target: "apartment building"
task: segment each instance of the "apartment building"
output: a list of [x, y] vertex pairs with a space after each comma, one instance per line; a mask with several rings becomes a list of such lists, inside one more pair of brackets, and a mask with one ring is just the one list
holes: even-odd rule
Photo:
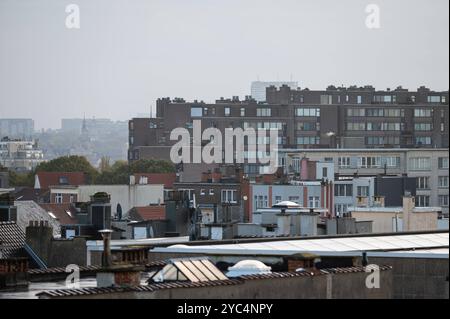
[[415, 178], [416, 182], [416, 207], [442, 207], [443, 214], [448, 215], [449, 190], [448, 186], [449, 174], [449, 156], [448, 149], [439, 148], [429, 149], [411, 148], [383, 149], [286, 149], [280, 150], [280, 161], [286, 174], [294, 174], [301, 171], [301, 160], [306, 157], [313, 161], [326, 161], [333, 163], [336, 181], [345, 177], [367, 177], [383, 175], [388, 176], [405, 176]]
[[[399, 87], [394, 90], [389, 89], [380, 91], [370, 86], [360, 87], [338, 88], [330, 85], [326, 90], [316, 91], [299, 88], [295, 90], [286, 85], [277, 88], [272, 86], [267, 89], [267, 102], [257, 102], [248, 96], [243, 102], [237, 97], [217, 100], [213, 105], [201, 101], [187, 102], [180, 98], [173, 99], [167, 98], [158, 99], [156, 118], [134, 118], [129, 121], [129, 162], [144, 158], [157, 158], [170, 159], [170, 149], [177, 141], [170, 141], [170, 132], [176, 128], [185, 128], [192, 133], [194, 119], [200, 121], [202, 129], [212, 127], [217, 128], [223, 133], [228, 128], [278, 129], [278, 149], [322, 149], [327, 148], [366, 149], [390, 148], [394, 149], [409, 148], [448, 148], [449, 143], [448, 118], [448, 92], [436, 92], [424, 87], [411, 91]], [[245, 174], [260, 174], [260, 165], [253, 164], [244, 164]], [[210, 141], [203, 141], [205, 146]]]
[[32, 141], [14, 140], [16, 139], [3, 138], [0, 142], [0, 165], [11, 170], [19, 172], [31, 171], [33, 169], [40, 163], [44, 161], [44, 156], [43, 151], [39, 149], [36, 143]]

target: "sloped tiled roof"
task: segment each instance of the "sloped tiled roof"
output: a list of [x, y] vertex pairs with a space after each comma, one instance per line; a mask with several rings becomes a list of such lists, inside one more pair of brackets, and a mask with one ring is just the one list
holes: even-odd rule
[[14, 222], [0, 222], [0, 248], [1, 252], [0, 255], [0, 259], [2, 258], [21, 257], [25, 256], [25, 252], [24, 248], [25, 244], [25, 234], [18, 225]]
[[59, 204], [53, 203], [49, 204], [47, 203], [45, 204], [39, 204], [39, 206], [49, 213], [52, 213], [56, 218], [60, 224], [61, 225], [71, 225], [76, 224], [78, 223], [76, 218], [75, 217], [76, 212], [71, 203], [65, 203]]
[[53, 236], [57, 236], [60, 235], [60, 225], [59, 221], [51, 217], [46, 210], [33, 201], [15, 201], [15, 205], [17, 208], [17, 223], [24, 233], [31, 220], [32, 221], [48, 221], [49, 225], [53, 228]]
[[75, 186], [82, 185], [86, 184], [86, 177], [85, 173], [81, 172], [38, 172], [36, 175], [39, 180], [40, 188], [43, 189], [47, 189], [51, 186], [61, 185], [60, 178], [67, 178], [67, 183], [63, 185], [70, 185]]
[[50, 198], [50, 191], [47, 189], [37, 189], [30, 187], [17, 187], [13, 193], [16, 201], [33, 201], [37, 202], [44, 201]]
[[[129, 287], [120, 287], [100, 288], [94, 287], [90, 288], [72, 289], [46, 290], [35, 295], [39, 297], [57, 298], [66, 297], [84, 297], [89, 298], [90, 295], [95, 295], [113, 293], [136, 292], [152, 292], [164, 289], [193, 288], [206, 287], [212, 287], [232, 285], [241, 285], [247, 281], [260, 280], [281, 279], [288, 280], [295, 277], [306, 277], [304, 278], [327, 275], [328, 273], [338, 274], [366, 272], [365, 267], [346, 267], [342, 268], [322, 269], [319, 273], [315, 274], [304, 272], [287, 272], [253, 275], [247, 275], [232, 279], [194, 282], [186, 281], [180, 281], [156, 283], [152, 283], [145, 286], [144, 285]], [[381, 265], [380, 267], [380, 271], [387, 271], [392, 270], [392, 266]]]
[[163, 205], [159, 205], [157, 206], [153, 206], [135, 207], [131, 210], [130, 215], [131, 218], [141, 221], [158, 220], [164, 220], [166, 217], [165, 210], [165, 206]]

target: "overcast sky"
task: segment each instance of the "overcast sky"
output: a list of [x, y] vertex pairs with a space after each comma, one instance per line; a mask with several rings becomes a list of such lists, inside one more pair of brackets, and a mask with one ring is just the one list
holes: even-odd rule
[[[361, 85], [370, 84], [381, 89], [401, 85], [412, 90], [423, 84], [437, 90], [449, 90], [449, 0], [439, 0], [196, 0], [0, 0], [0, 117], [27, 117], [35, 119], [36, 128], [60, 128], [60, 119], [70, 117], [98, 117], [127, 120], [139, 113], [149, 112], [150, 105], [155, 105], [156, 98], [165, 96], [212, 101], [219, 97], [250, 95], [250, 82], [256, 80], [296, 80], [302, 88], [322, 89], [329, 85]], [[365, 7], [371, 3], [379, 4], [381, 29], [368, 29], [365, 24], [366, 16]], [[67, 29], [65, 7], [72, 2], [80, 6], [80, 29]]]

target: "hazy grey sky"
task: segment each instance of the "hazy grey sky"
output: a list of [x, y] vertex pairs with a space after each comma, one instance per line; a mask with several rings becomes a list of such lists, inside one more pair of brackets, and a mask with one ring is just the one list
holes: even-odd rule
[[[449, 0], [170, 0], [0, 0], [0, 117], [32, 117], [37, 128], [48, 127], [59, 128], [61, 117], [104, 117], [126, 120], [138, 113], [148, 112], [150, 105], [155, 105], [156, 98], [166, 96], [213, 101], [220, 96], [249, 95], [250, 82], [257, 79], [268, 80], [297, 80], [302, 88], [322, 89], [331, 84], [358, 85], [371, 84], [380, 89], [400, 85], [410, 89], [425, 85], [437, 90], [449, 90]], [[371, 3], [378, 4], [381, 10], [381, 29], [368, 29], [365, 25], [365, 6]], [[79, 4], [81, 29], [67, 29], [65, 6], [72, 3]]]

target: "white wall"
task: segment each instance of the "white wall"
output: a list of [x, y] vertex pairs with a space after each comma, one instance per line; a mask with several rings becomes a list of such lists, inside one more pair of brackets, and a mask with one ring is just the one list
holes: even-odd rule
[[89, 201], [91, 196], [98, 192], [107, 192], [111, 197], [111, 210], [113, 215], [116, 214], [117, 204], [120, 204], [122, 208], [122, 213], [124, 217], [130, 209], [137, 206], [146, 206], [153, 204], [164, 203], [164, 198], [163, 194], [164, 186], [162, 185], [79, 185], [79, 192], [78, 201], [84, 202]]

